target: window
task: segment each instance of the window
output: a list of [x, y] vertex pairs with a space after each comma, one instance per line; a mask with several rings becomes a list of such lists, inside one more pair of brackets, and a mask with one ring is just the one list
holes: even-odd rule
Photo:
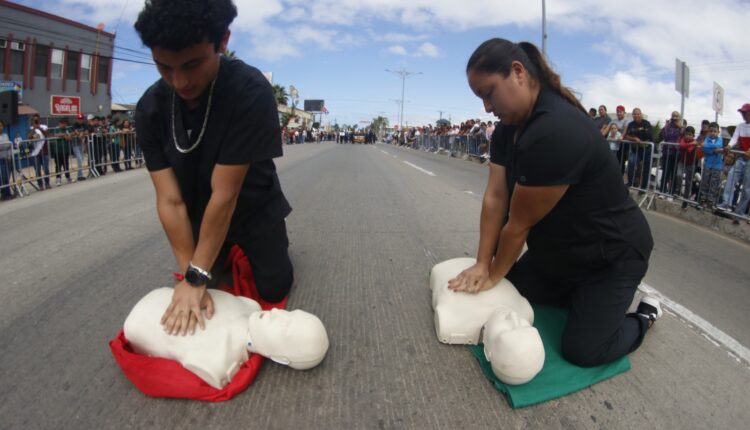
[[77, 80], [79, 53], [72, 51], [68, 51], [67, 55], [66, 74], [65, 72], [66, 79]]
[[49, 47], [47, 46], [37, 44], [36, 49], [35, 61], [34, 70], [34, 76], [46, 77], [47, 75], [48, 58], [49, 54]]
[[5, 64], [6, 52], [4, 48], [0, 48], [0, 73], [3, 73], [4, 75], [5, 69]]
[[89, 82], [91, 74], [91, 61], [92, 57], [87, 54], [81, 54], [81, 73], [80, 80], [83, 82]]
[[23, 74], [23, 65], [25, 52], [16, 50], [11, 50], [10, 54], [11, 58], [10, 70], [10, 74], [21, 75]]
[[60, 49], [52, 49], [51, 70], [51, 77], [55, 79], [62, 79], [63, 68], [64, 64], [64, 51]]
[[0, 39], [0, 48], [6, 48], [7, 45], [7, 41], [4, 39]]
[[99, 57], [98, 74], [98, 83], [102, 84], [106, 84], [108, 81], [108, 77], [109, 57]]
[[[22, 42], [11, 41], [10, 45], [11, 51], [10, 56], [11, 54], [10, 74], [21, 75], [24, 73], [23, 66], [24, 66], [25, 44]], [[7, 47], [7, 41], [6, 44]]]

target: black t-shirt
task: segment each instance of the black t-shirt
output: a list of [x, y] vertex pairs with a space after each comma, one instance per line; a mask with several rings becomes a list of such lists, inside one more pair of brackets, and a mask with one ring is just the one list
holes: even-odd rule
[[606, 141], [589, 117], [551, 90], [543, 89], [540, 93], [530, 118], [513, 143], [517, 127], [498, 125], [492, 137], [491, 162], [504, 166], [511, 199], [515, 184], [526, 186], [569, 185], [568, 190], [554, 208], [530, 230], [527, 240], [529, 256], [538, 270], [548, 276], [559, 278], [581, 278], [604, 271], [620, 258], [630, 258], [634, 255], [647, 261], [653, 246], [652, 236], [644, 215], [630, 196], [623, 182], [619, 166]]
[[[625, 133], [623, 137], [627, 140], [627, 136], [634, 136], [644, 142], [649, 142], [653, 140], [652, 133], [652, 126], [649, 121], [645, 120], [641, 120], [641, 122], [637, 123], [635, 121], [631, 121], [628, 125]], [[632, 144], [631, 147], [631, 151], [635, 151], [638, 147], [638, 145]]]
[[259, 70], [238, 60], [230, 60], [222, 56], [213, 94], [206, 128], [200, 144], [191, 152], [184, 154], [176, 149], [173, 134], [172, 117], [178, 145], [184, 149], [190, 148], [200, 135], [208, 105], [209, 89], [205, 91], [197, 108], [189, 110], [179, 97], [174, 97], [174, 113], [172, 104], [174, 92], [163, 80], [159, 80], [146, 91], [139, 101], [136, 110], [136, 133], [149, 172], [170, 168], [174, 170], [196, 236], [211, 194], [211, 178], [215, 164], [230, 165], [250, 164], [240, 192], [228, 234], [228, 240], [261, 233], [290, 214], [291, 209], [281, 189], [273, 158], [282, 156], [281, 135], [276, 100], [271, 86]]

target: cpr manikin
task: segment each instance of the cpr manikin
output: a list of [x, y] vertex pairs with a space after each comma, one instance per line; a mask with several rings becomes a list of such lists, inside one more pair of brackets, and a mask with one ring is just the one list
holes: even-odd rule
[[438, 338], [441, 342], [451, 344], [478, 344], [482, 327], [488, 320], [491, 314], [501, 306], [513, 310], [521, 318], [533, 324], [533, 310], [527, 300], [521, 296], [512, 284], [504, 279], [493, 288], [474, 294], [453, 291], [448, 288], [448, 281], [454, 278], [464, 270], [475, 264], [476, 260], [472, 258], [458, 258], [441, 262], [433, 267], [430, 277], [430, 287], [432, 291], [432, 304], [434, 311], [435, 327]]
[[539, 334], [536, 328], [531, 326], [527, 320], [520, 318], [516, 312], [507, 307], [499, 307], [493, 313], [485, 324], [482, 337], [485, 357], [490, 363], [494, 374], [503, 382], [514, 385], [523, 384], [534, 378], [542, 369], [545, 358], [544, 348]]
[[207, 289], [214, 302], [214, 314], [210, 320], [205, 319], [205, 331], [196, 326], [195, 334], [186, 336], [168, 335], [159, 321], [172, 299], [173, 288], [164, 287], [152, 291], [141, 299], [132, 310], [124, 323], [124, 334], [136, 352], [146, 355], [168, 358], [179, 362], [210, 385], [219, 389], [229, 382], [248, 358], [250, 352], [259, 354], [296, 369], [308, 369], [317, 365], [323, 360], [329, 345], [327, 334], [322, 322], [315, 316], [301, 310], [289, 311], [275, 309], [263, 312], [257, 302], [245, 297], [240, 297], [218, 290]]

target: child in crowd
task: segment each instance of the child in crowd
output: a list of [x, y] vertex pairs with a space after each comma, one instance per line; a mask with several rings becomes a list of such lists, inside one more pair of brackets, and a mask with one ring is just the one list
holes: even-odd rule
[[622, 134], [619, 130], [617, 124], [613, 122], [611, 122], [608, 127], [605, 137], [608, 141], [611, 150], [616, 157], [618, 157], [619, 147], [620, 146], [618, 141], [622, 139]]
[[718, 199], [721, 182], [723, 167], [723, 141], [720, 135], [720, 127], [715, 121], [709, 125], [708, 134], [703, 142], [704, 164], [699, 194], [699, 203], [711, 209], [715, 207]]
[[[685, 130], [683, 136], [678, 140], [679, 147], [677, 173], [675, 180], [676, 184], [675, 190], [679, 193], [683, 174], [685, 179], [685, 186], [682, 195], [685, 200], [690, 200], [692, 193], [692, 185], [695, 172], [696, 164], [703, 157], [702, 149], [699, 149], [699, 142], [695, 138], [695, 128], [689, 125]], [[683, 208], [687, 207], [687, 202], [683, 201]]]

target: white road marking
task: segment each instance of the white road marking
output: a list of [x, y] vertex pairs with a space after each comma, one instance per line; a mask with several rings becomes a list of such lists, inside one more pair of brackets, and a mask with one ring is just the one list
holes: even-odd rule
[[402, 161], [406, 164], [430, 176], [436, 176], [436, 174], [420, 167], [407, 161]]
[[390, 155], [390, 153], [386, 152], [388, 151], [380, 150], [381, 152], [385, 154]]
[[472, 195], [476, 194], [474, 192], [469, 190], [465, 190], [464, 193], [471, 195]]
[[735, 339], [722, 331], [707, 321], [683, 306], [675, 302], [647, 284], [643, 283], [638, 287], [643, 292], [657, 299], [664, 306], [670, 309], [677, 315], [695, 326], [701, 330], [708, 336], [729, 350], [729, 355], [738, 360], [741, 359], [750, 364], [750, 350], [741, 344]]

